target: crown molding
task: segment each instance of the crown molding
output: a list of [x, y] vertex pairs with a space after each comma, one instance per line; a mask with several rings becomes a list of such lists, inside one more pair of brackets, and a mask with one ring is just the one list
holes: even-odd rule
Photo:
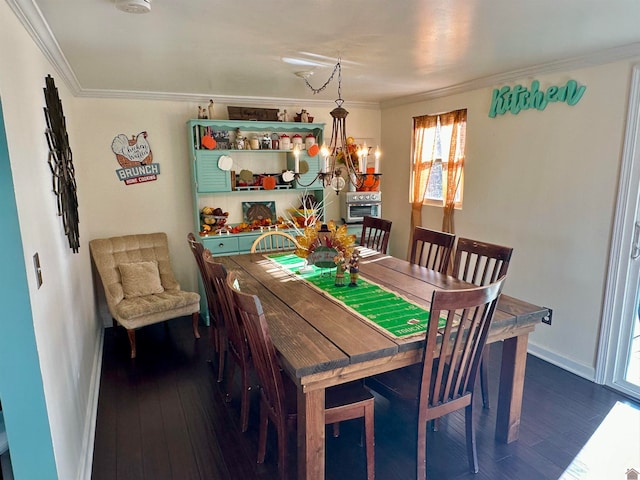
[[[336, 102], [328, 100], [240, 96], [228, 96], [205, 94], [195, 94], [168, 92], [159, 92], [89, 89], [83, 89], [40, 10], [33, 0], [6, 0], [8, 4], [41, 51], [57, 72], [74, 96], [88, 98], [158, 100], [205, 103], [212, 99], [217, 103], [228, 104], [235, 104], [239, 106], [269, 106], [278, 105], [284, 107], [288, 106], [311, 105], [319, 107], [324, 106], [333, 106]], [[350, 102], [349, 106], [367, 109], [379, 109], [379, 104], [375, 102]]]
[[[301, 105], [332, 106], [335, 102], [326, 100], [240, 96], [226, 96], [206, 94], [190, 94], [170, 92], [153, 92], [87, 89], [82, 88], [40, 10], [33, 0], [5, 0], [14, 13], [74, 96], [89, 98], [110, 98], [179, 101], [201, 103], [212, 99], [219, 103], [243, 106], [296, 106]], [[389, 108], [467, 92], [500, 84], [510, 83], [523, 78], [599, 65], [640, 56], [640, 42], [552, 62], [544, 63], [480, 78], [454, 85], [417, 94], [393, 98], [379, 102], [349, 102], [349, 106], [370, 109]]]
[[562, 71], [575, 70], [614, 62], [640, 56], [640, 42], [603, 50], [598, 52], [573, 57], [561, 60], [533, 65], [523, 68], [475, 79], [458, 84], [413, 95], [399, 97], [380, 102], [380, 109], [389, 108], [408, 104], [421, 102], [452, 95], [464, 93], [474, 90], [514, 82], [523, 78], [537, 76]]
[[59, 45], [42, 14], [38, 6], [31, 0], [5, 0], [41, 51], [48, 60], [74, 96], [77, 96], [81, 90], [80, 85], [72, 69], [61, 50]]
[[[88, 89], [81, 89], [76, 96], [80, 97], [114, 99], [133, 99], [187, 102], [194, 103], [207, 103], [210, 99], [219, 104], [258, 107], [272, 107], [276, 105], [282, 107], [308, 105], [320, 107], [335, 106], [335, 101], [321, 100], [271, 97], [237, 96], [214, 95], [210, 94], [166, 92]], [[366, 109], [379, 109], [379, 104], [375, 102], [365, 102], [349, 101], [348, 106]]]

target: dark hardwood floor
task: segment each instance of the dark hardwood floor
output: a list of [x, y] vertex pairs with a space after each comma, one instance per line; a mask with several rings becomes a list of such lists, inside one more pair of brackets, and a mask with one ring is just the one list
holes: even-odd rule
[[[274, 448], [269, 449], [265, 465], [256, 465], [257, 435], [257, 396], [253, 395], [252, 415], [248, 432], [240, 433], [237, 377], [231, 403], [224, 402], [225, 384], [216, 384], [207, 328], [202, 327], [202, 340], [193, 339], [189, 318], [180, 318], [163, 324], [146, 327], [137, 332], [138, 358], [130, 361], [127, 336], [123, 329], [106, 329], [93, 462], [93, 480], [182, 480], [199, 479], [216, 480], [277, 479]], [[520, 440], [510, 445], [496, 444], [494, 434], [500, 344], [491, 349], [492, 358], [490, 371], [492, 408], [483, 411], [479, 396], [476, 422], [480, 472], [475, 475], [468, 472], [463, 415], [455, 413], [442, 420], [439, 431], [428, 433], [428, 477], [433, 480], [464, 479], [487, 480], [537, 480], [581, 477], [563, 474], [617, 402], [632, 405], [634, 412], [640, 408], [614, 392], [585, 380], [532, 356], [528, 357]], [[382, 397], [377, 397], [375, 417], [376, 455], [376, 477], [380, 480], [409, 480], [415, 478], [415, 429], [411, 413], [394, 408]], [[364, 451], [359, 445], [361, 425], [357, 420], [341, 424], [341, 437], [335, 438], [327, 432], [327, 479], [354, 480], [366, 478]], [[292, 470], [295, 474], [295, 446], [291, 444]], [[625, 478], [623, 470], [608, 478]], [[275, 443], [275, 434], [271, 429], [269, 444]], [[627, 466], [640, 470], [640, 464]]]

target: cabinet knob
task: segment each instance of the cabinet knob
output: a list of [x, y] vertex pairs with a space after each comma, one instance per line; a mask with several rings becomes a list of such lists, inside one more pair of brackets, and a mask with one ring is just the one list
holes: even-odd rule
[[224, 245], [224, 244], [222, 241], [220, 244], [219, 242], [219, 247], [223, 247]]

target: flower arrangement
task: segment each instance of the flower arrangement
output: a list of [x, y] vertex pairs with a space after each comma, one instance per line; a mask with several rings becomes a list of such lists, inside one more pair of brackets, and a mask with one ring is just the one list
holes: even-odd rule
[[300, 257], [305, 258], [314, 257], [314, 252], [329, 249], [333, 251], [332, 260], [336, 253], [342, 253], [345, 258], [350, 258], [355, 247], [356, 235], [350, 235], [347, 229], [347, 225], [336, 226], [335, 221], [332, 220], [325, 224], [316, 223], [315, 225], [306, 227], [296, 239], [301, 248], [296, 249], [295, 254]]
[[[345, 140], [347, 142], [345, 147], [350, 155], [351, 155], [351, 159], [354, 166], [357, 170], [359, 168], [358, 161], [359, 161], [358, 152], [360, 147], [355, 141], [354, 137], [349, 137]], [[345, 164], [345, 154], [342, 148], [337, 152], [336, 159], [337, 164]]]

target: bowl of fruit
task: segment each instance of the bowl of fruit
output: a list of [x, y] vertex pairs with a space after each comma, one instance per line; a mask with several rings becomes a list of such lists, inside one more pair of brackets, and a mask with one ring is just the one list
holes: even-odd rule
[[208, 232], [219, 230], [226, 225], [229, 214], [229, 212], [225, 212], [220, 208], [214, 208], [206, 206], [200, 210], [201, 224], [201, 232], [210, 233]]

